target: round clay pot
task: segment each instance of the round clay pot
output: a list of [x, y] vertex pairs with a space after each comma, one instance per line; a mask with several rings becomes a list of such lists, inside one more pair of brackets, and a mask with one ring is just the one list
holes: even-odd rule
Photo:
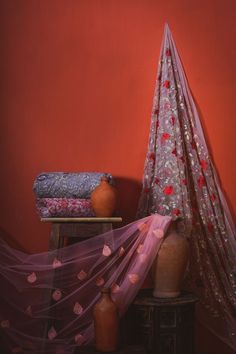
[[189, 244], [187, 239], [179, 234], [176, 230], [175, 222], [167, 229], [167, 234], [163, 242], [156, 258], [153, 265], [154, 280], [154, 284], [153, 297], [167, 298], [176, 297], [181, 293], [181, 287], [185, 272], [188, 264], [189, 258]]
[[99, 186], [96, 187], [92, 193], [91, 196], [92, 207], [97, 217], [108, 217], [112, 216], [115, 211], [117, 202], [117, 191], [115, 187], [109, 184], [109, 181], [107, 177], [102, 177]]

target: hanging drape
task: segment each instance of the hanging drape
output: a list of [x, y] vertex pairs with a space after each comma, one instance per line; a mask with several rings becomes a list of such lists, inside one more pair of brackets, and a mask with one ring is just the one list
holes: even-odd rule
[[183, 67], [170, 31], [166, 25], [162, 44], [151, 119], [150, 135], [144, 170], [143, 187], [138, 209], [138, 218], [155, 213], [182, 219], [181, 230], [185, 236], [189, 238], [191, 249], [191, 260], [185, 285], [199, 296], [200, 304], [198, 313], [203, 322], [216, 334], [232, 347], [236, 349], [236, 230], [227, 203], [222, 193], [215, 169], [208, 151], [195, 102], [190, 91]]

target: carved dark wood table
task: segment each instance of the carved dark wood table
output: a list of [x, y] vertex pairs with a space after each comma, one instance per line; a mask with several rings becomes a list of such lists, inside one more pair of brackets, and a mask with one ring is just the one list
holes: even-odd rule
[[123, 340], [124, 344], [135, 344], [144, 346], [149, 354], [194, 354], [194, 320], [195, 304], [197, 300], [195, 295], [188, 293], [183, 293], [178, 297], [170, 299], [165, 298], [154, 298], [150, 289], [140, 290], [140, 292], [129, 309], [123, 321]]

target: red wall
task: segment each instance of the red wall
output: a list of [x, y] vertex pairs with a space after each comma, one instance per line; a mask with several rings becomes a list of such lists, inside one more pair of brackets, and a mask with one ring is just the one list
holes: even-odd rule
[[236, 212], [236, 192], [235, 135], [236, 129], [235, 106], [236, 78], [236, 48], [235, 43], [236, 33], [235, 18], [236, 4], [235, 0], [85, 0], [4, 0], [0, 2], [1, 30], [1, 80], [1, 113], [0, 140], [1, 162], [0, 185], [1, 207], [0, 220], [1, 232], [27, 250], [33, 252], [47, 250], [49, 226], [41, 224], [35, 212], [32, 184], [36, 175], [43, 171], [109, 171], [117, 178], [120, 197], [119, 213], [128, 221], [135, 216], [148, 138], [150, 118], [157, 64], [165, 20], [169, 23], [185, 67], [192, 91], [201, 110], [206, 135], [231, 208]]
[[224, 187], [233, 210], [236, 211], [235, 127], [236, 58], [235, 39], [236, 35], [235, 16], [236, 4], [234, 0], [220, 0], [216, 1], [204, 0], [118, 0], [41, 0], [3, 0], [0, 5], [1, 23], [1, 132], [0, 146], [2, 171], [0, 175], [1, 201], [0, 226], [8, 235], [26, 249], [33, 252], [47, 249], [49, 227], [41, 224], [35, 212], [32, 184], [36, 175], [43, 171], [109, 171], [119, 178], [118, 185], [120, 196], [119, 213], [128, 221], [135, 216], [147, 145], [155, 78], [164, 23], [168, 21], [181, 55], [192, 90], [201, 110], [205, 131]]

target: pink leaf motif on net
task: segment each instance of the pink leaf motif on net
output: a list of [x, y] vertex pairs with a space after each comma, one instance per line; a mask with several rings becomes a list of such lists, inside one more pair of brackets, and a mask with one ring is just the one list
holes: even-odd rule
[[164, 235], [164, 231], [161, 229], [157, 229], [153, 230], [153, 233], [156, 238], [161, 239]]
[[135, 284], [139, 282], [139, 276], [137, 274], [133, 273], [132, 273], [128, 275], [129, 281], [133, 284]]
[[56, 258], [53, 260], [53, 264], [52, 265], [54, 269], [60, 267], [62, 265], [61, 261]]
[[139, 255], [139, 259], [141, 263], [145, 263], [147, 260], [147, 254], [144, 253]]
[[83, 308], [77, 301], [74, 306], [73, 311], [76, 315], [80, 315], [83, 311]]
[[111, 251], [110, 247], [108, 245], [104, 245], [103, 249], [102, 254], [107, 257], [111, 255], [112, 252]]
[[31, 284], [32, 284], [37, 280], [37, 276], [36, 276], [35, 272], [32, 272], [31, 274], [27, 276], [27, 281]]
[[125, 249], [121, 246], [119, 250], [118, 255], [120, 257], [125, 253]]
[[118, 284], [114, 283], [113, 283], [111, 287], [111, 292], [114, 293], [114, 294], [119, 292], [120, 290], [120, 286]]
[[74, 340], [76, 344], [80, 345], [84, 342], [84, 338], [83, 335], [79, 334], [76, 334], [74, 338]]
[[62, 295], [62, 294], [61, 290], [57, 289], [53, 292], [52, 297], [55, 301], [59, 301], [61, 299]]
[[4, 328], [9, 328], [10, 326], [10, 321], [8, 320], [5, 320], [1, 321], [1, 327]]
[[138, 254], [142, 253], [144, 247], [143, 244], [140, 244], [137, 249], [137, 253], [140, 253]]
[[52, 340], [56, 337], [57, 333], [54, 327], [52, 326], [48, 332], [48, 337], [51, 341]]
[[138, 227], [139, 231], [145, 231], [149, 228], [148, 227], [146, 223], [142, 223], [138, 224]]
[[31, 317], [32, 315], [32, 308], [30, 304], [26, 309], [25, 312], [27, 315]]
[[83, 270], [82, 270], [77, 274], [77, 278], [82, 281], [83, 280], [87, 277], [87, 273]]
[[98, 286], [102, 286], [105, 282], [104, 278], [100, 277], [98, 277], [96, 281], [96, 285]]

